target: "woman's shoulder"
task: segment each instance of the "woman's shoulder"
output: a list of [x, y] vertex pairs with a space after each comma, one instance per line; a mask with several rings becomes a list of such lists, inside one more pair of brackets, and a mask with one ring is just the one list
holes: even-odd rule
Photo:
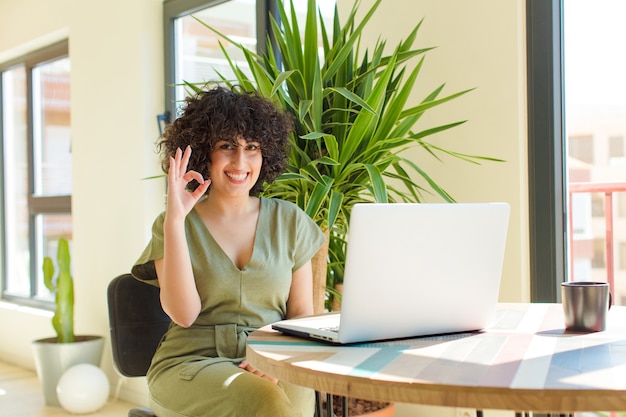
[[156, 228], [162, 228], [163, 222], [164, 224], [165, 214], [166, 214], [165, 211], [163, 211], [160, 213], [154, 218], [152, 228], [153, 226], [153, 230]]

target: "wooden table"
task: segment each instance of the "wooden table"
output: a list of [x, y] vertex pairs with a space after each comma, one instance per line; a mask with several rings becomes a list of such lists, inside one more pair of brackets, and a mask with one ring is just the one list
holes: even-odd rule
[[313, 388], [318, 391], [356, 398], [429, 405], [539, 412], [626, 411], [626, 307], [614, 306], [608, 314], [607, 331], [595, 333], [572, 333], [564, 331], [562, 304], [528, 304], [499, 304], [495, 324], [481, 332], [418, 338], [344, 346], [335, 346], [286, 336], [273, 330], [268, 326], [252, 333], [248, 339], [247, 358], [253, 366], [268, 374], [292, 383]]

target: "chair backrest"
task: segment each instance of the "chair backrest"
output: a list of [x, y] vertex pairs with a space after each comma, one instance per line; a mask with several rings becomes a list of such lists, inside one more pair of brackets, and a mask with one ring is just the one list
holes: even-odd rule
[[129, 274], [123, 274], [113, 279], [108, 286], [107, 295], [111, 341], [114, 363], [119, 373], [128, 377], [145, 376], [153, 356], [163, 335], [168, 328], [171, 320], [164, 312], [161, 306], [159, 296], [159, 288], [139, 281]]

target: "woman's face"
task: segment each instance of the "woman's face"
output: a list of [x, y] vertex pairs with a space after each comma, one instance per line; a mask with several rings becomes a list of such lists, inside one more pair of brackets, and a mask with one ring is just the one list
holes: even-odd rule
[[230, 141], [218, 141], [211, 152], [211, 163], [210, 172], [211, 184], [210, 189], [223, 192], [229, 194], [243, 194], [247, 195], [257, 181], [259, 177], [262, 164], [262, 155], [260, 144], [256, 142], [248, 142], [240, 136], [237, 140], [238, 146], [233, 145]]

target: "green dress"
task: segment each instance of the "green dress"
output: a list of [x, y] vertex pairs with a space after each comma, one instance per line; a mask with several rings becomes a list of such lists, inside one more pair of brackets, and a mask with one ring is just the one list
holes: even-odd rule
[[[315, 395], [312, 390], [281, 382], [276, 384], [236, 367], [244, 359], [247, 335], [257, 328], [285, 318], [292, 273], [312, 258], [325, 241], [325, 237], [317, 225], [301, 210], [293, 204], [282, 200], [262, 198], [251, 260], [242, 270], [238, 268], [215, 241], [196, 211], [192, 209], [185, 221], [185, 229], [195, 281], [201, 300], [201, 312], [193, 325], [187, 328], [172, 324], [160, 343], [147, 375], [150, 394], [150, 404], [158, 417], [240, 417], [262, 416], [273, 417], [313, 416]], [[151, 241], [132, 269], [132, 274], [140, 280], [158, 286], [153, 260], [163, 257], [163, 213], [154, 221]]]

